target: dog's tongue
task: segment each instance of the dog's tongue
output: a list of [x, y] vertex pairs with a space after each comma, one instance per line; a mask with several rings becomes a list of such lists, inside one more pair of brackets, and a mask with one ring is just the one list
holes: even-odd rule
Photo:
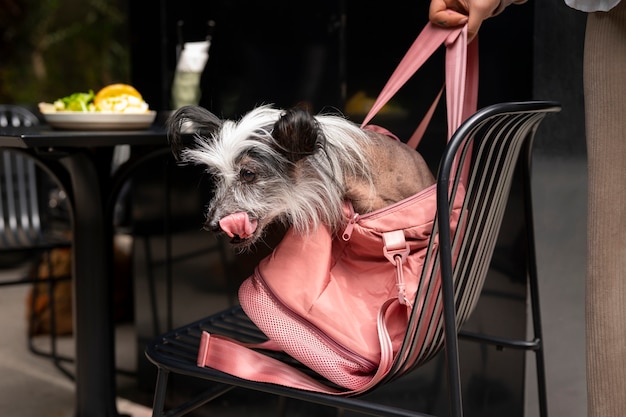
[[219, 222], [220, 228], [232, 238], [236, 235], [240, 238], [245, 239], [251, 237], [257, 226], [257, 220], [255, 219], [251, 221], [246, 212], [239, 212], [228, 215], [222, 218]]

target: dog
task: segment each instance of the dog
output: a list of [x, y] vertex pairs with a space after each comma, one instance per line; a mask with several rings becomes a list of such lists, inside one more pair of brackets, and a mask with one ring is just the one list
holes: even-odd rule
[[[302, 108], [278, 109], [270, 105], [256, 107], [236, 121], [221, 119], [204, 108], [197, 106], [185, 106], [174, 112], [167, 122], [168, 137], [173, 151], [179, 162], [204, 166], [213, 180], [214, 194], [207, 208], [204, 229], [215, 232], [226, 232], [235, 248], [247, 249], [262, 238], [268, 226], [274, 222], [279, 222], [299, 233], [308, 233], [323, 224], [335, 232], [345, 226], [348, 220], [343, 210], [344, 201], [349, 200], [355, 212], [361, 215], [373, 212], [411, 196], [433, 184], [435, 180], [425, 161], [419, 153], [402, 142], [387, 135], [370, 129], [363, 129], [340, 114], [313, 114]], [[185, 145], [183, 139], [190, 130], [195, 134], [191, 146]]]

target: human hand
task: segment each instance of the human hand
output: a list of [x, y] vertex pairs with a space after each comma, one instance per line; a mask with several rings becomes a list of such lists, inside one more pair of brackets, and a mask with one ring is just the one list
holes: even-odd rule
[[431, 22], [439, 26], [452, 27], [468, 24], [468, 43], [476, 36], [483, 21], [492, 16], [500, 4], [501, 0], [431, 0], [429, 12], [429, 18]]

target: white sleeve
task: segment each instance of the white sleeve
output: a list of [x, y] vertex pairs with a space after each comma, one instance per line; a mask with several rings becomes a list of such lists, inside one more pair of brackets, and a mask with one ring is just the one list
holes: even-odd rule
[[585, 12], [608, 11], [617, 5], [621, 0], [565, 0], [565, 3], [569, 6], [575, 9]]

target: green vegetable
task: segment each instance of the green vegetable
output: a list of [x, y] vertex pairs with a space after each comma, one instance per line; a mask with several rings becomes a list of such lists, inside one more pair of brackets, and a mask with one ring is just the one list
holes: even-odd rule
[[74, 93], [70, 95], [59, 99], [54, 102], [55, 108], [58, 110], [85, 112], [93, 111], [94, 108], [93, 101], [95, 97], [94, 91], [90, 89], [88, 93], [81, 93], [83, 92]]

